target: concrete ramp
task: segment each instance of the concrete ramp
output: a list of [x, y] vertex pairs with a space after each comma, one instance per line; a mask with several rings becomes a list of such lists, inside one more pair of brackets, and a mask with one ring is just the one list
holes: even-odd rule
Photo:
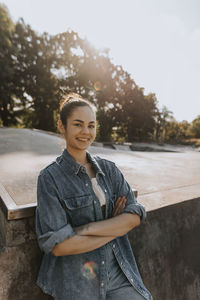
[[[184, 152], [143, 152], [126, 150], [117, 150], [100, 147], [91, 146], [89, 151], [93, 154], [114, 161], [124, 174], [131, 187], [138, 191], [138, 198], [141, 203], [146, 206], [148, 211], [161, 207], [196, 198], [200, 196], [200, 152], [191, 151], [186, 151], [184, 147]], [[4, 199], [8, 199], [11, 204], [11, 198], [16, 206], [24, 206], [28, 207], [36, 205], [36, 187], [37, 177], [41, 169], [54, 160], [57, 156], [61, 154], [65, 146], [65, 142], [60, 136], [38, 130], [7, 128], [0, 128], [0, 162], [1, 170], [0, 175], [1, 193]], [[4, 196], [7, 191], [7, 197]]]

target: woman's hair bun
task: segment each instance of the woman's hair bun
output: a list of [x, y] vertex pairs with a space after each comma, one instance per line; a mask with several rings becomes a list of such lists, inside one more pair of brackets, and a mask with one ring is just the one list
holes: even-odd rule
[[79, 94], [75, 93], [69, 93], [71, 94], [64, 95], [61, 100], [60, 103], [59, 110], [61, 111], [64, 105], [72, 102], [77, 101], [84, 100]]
[[65, 95], [63, 96], [60, 102], [59, 110], [60, 114], [60, 120], [61, 120], [63, 125], [65, 126], [66, 124], [67, 119], [72, 113], [75, 108], [80, 107], [87, 106], [93, 110], [94, 112], [95, 110], [95, 109], [91, 103], [83, 98], [78, 94], [74, 93], [69, 93], [71, 94]]

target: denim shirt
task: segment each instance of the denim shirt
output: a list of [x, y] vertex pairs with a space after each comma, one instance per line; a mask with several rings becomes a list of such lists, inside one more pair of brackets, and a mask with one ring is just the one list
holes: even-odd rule
[[[79, 300], [83, 299], [102, 300], [106, 300], [106, 282], [105, 249], [106, 245], [92, 251], [80, 254], [56, 257], [51, 252], [55, 245], [74, 235], [73, 227], [78, 226], [103, 219], [100, 203], [93, 190], [91, 180], [86, 171], [86, 168], [75, 161], [65, 148], [62, 154], [52, 163], [40, 172], [38, 179], [37, 193], [38, 203], [36, 210], [36, 230], [39, 247], [44, 253], [38, 276], [37, 283], [45, 293], [52, 295], [55, 299], [62, 300]], [[143, 221], [146, 217], [146, 213], [144, 207], [136, 201], [132, 190], [122, 174], [113, 162], [91, 155], [87, 151], [87, 158], [91, 163], [96, 173], [96, 178], [98, 183], [105, 193], [106, 199], [106, 209], [105, 218], [111, 218], [114, 205], [116, 199], [121, 196], [125, 196], [127, 201], [123, 213], [129, 213], [138, 214]], [[109, 243], [113, 250], [114, 254], [121, 269], [133, 287], [147, 300], [152, 300], [152, 296], [145, 287], [140, 276], [132, 250], [126, 234], [113, 240]]]

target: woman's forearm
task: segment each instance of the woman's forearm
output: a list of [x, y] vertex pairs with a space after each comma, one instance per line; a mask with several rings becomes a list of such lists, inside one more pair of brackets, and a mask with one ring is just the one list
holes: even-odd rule
[[104, 237], [100, 236], [81, 236], [76, 234], [73, 236], [65, 240], [61, 243], [58, 244], [53, 248], [52, 253], [55, 256], [61, 256], [78, 254], [92, 251], [106, 244], [116, 238], [113, 236], [108, 236]]
[[77, 233], [73, 236], [65, 240], [61, 243], [55, 246], [52, 252], [55, 256], [61, 256], [78, 254], [92, 251], [106, 244], [117, 237], [121, 236], [125, 234], [132, 229], [140, 224], [140, 217], [135, 214], [124, 213], [124, 214], [119, 215], [112, 218], [100, 221], [90, 223], [82, 226], [76, 227], [73, 230]]
[[75, 232], [79, 235], [84, 236], [105, 236], [103, 237], [111, 236], [118, 237], [123, 235], [130, 231], [132, 229], [140, 224], [140, 218], [137, 214], [125, 213], [124, 213], [109, 219], [104, 220], [90, 223], [79, 227], [74, 228]]

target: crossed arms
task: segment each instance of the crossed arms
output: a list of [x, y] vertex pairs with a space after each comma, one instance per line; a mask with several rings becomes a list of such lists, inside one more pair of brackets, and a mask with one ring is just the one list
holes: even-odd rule
[[88, 224], [73, 228], [76, 234], [71, 237], [66, 239], [62, 242], [58, 244], [53, 248], [52, 252], [54, 256], [61, 256], [77, 254], [88, 252], [98, 248], [104, 245], [117, 237], [122, 236], [128, 232], [132, 229], [140, 224], [140, 216], [136, 214], [126, 213], [122, 213], [125, 206], [126, 201], [125, 197], [119, 197], [116, 202], [113, 210], [113, 214], [112, 218], [96, 222], [92, 222]]
[[36, 211], [36, 230], [38, 238], [38, 242], [41, 250], [47, 253], [51, 252], [54, 256], [61, 256], [77, 254], [88, 252], [96, 249], [106, 244], [116, 238], [124, 235], [132, 229], [140, 224], [140, 220], [144, 220], [146, 216], [145, 208], [134, 199], [134, 196], [130, 187], [118, 169], [115, 175], [115, 189], [117, 195], [125, 195], [122, 197], [120, 196], [115, 202], [111, 218], [105, 220], [94, 222], [78, 227], [72, 228], [67, 219], [66, 213], [59, 201], [60, 197], [57, 186], [55, 184], [50, 174], [46, 172], [40, 175], [38, 179], [38, 186], [37, 191], [38, 199], [38, 203]]

